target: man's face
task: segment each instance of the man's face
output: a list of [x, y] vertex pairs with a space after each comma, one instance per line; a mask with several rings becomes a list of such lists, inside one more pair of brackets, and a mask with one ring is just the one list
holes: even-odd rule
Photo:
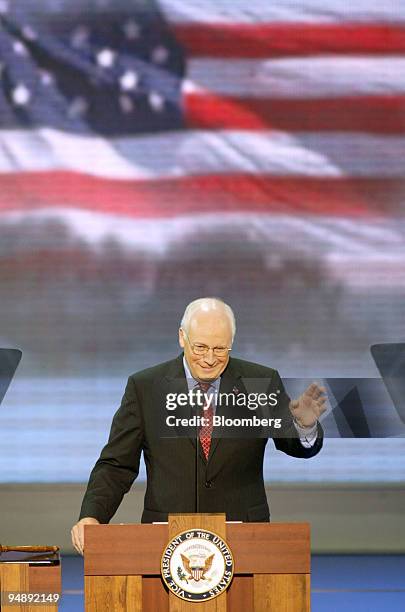
[[[228, 364], [229, 358], [229, 352], [226, 352], [224, 356], [215, 355], [213, 349], [218, 348], [231, 347], [232, 343], [232, 332], [230, 322], [228, 317], [222, 310], [217, 311], [199, 311], [194, 314], [190, 322], [189, 328], [185, 334], [181, 328], [179, 331], [179, 342], [184, 351], [185, 356], [192, 375], [196, 379], [203, 381], [211, 381], [217, 379], [222, 373]], [[196, 355], [193, 351], [191, 346], [209, 346], [209, 350], [203, 355]]]

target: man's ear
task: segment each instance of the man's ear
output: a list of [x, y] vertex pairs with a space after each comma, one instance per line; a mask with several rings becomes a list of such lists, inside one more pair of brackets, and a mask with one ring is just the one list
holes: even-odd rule
[[180, 347], [184, 348], [185, 344], [183, 332], [181, 328], [179, 328], [179, 343]]

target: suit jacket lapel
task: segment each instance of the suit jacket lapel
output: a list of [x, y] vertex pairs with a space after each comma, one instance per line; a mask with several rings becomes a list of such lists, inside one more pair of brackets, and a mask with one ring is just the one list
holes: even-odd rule
[[[188, 393], [188, 387], [183, 364], [183, 354], [180, 354], [176, 359], [172, 361], [169, 370], [165, 377], [166, 388], [165, 393], [174, 393], [178, 394], [183, 393]], [[188, 404], [182, 407], [178, 406], [174, 412], [175, 416], [181, 418], [190, 418], [193, 413], [193, 408]], [[176, 428], [175, 430], [181, 438], [185, 438], [192, 444], [195, 449], [197, 430], [194, 437], [185, 436], [184, 432], [184, 428]]]

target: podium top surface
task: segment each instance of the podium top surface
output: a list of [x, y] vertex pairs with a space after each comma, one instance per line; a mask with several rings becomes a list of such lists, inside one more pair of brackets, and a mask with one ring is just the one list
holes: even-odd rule
[[25, 564], [39, 566], [55, 566], [60, 565], [60, 553], [47, 553], [39, 552], [41, 553], [14, 551], [0, 552], [0, 564], [7, 563], [12, 563]]

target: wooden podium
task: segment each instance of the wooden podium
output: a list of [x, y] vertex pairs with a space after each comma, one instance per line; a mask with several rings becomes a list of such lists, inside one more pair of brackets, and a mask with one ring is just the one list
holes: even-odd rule
[[[225, 523], [225, 515], [201, 514], [169, 515], [169, 524], [85, 525], [85, 612], [153, 612], [182, 612], [200, 609], [212, 612], [310, 612], [310, 526], [306, 523]], [[201, 602], [184, 601], [168, 591], [160, 575], [162, 554], [170, 539], [189, 529], [204, 529], [215, 533], [225, 540], [233, 553], [234, 563], [234, 577], [228, 590], [217, 597]]]
[[[61, 573], [60, 556], [58, 552], [49, 553], [27, 552], [17, 551], [3, 552], [0, 556], [0, 589], [2, 597], [1, 612], [57, 612], [62, 590], [61, 585]], [[10, 594], [15, 598], [11, 606], [7, 604], [10, 600]], [[29, 605], [30, 598], [36, 605]], [[25, 547], [17, 547], [22, 549]]]

